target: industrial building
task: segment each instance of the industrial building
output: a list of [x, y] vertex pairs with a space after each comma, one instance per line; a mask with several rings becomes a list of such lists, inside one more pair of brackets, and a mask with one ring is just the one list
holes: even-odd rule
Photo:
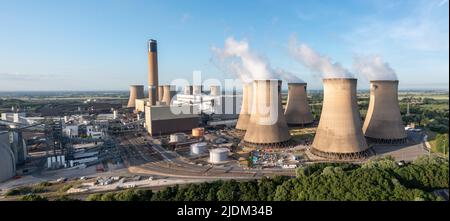
[[151, 106], [145, 106], [145, 122], [146, 128], [148, 133], [152, 135], [160, 135], [173, 133], [180, 132], [186, 132], [191, 130], [199, 125], [199, 115], [194, 113], [199, 111], [195, 109], [195, 106], [189, 105], [176, 106], [160, 105], [155, 105]]
[[370, 152], [362, 131], [362, 124], [357, 102], [356, 92], [357, 86], [357, 80], [344, 78], [330, 78], [328, 79], [323, 79], [324, 91], [323, 106], [319, 124], [316, 133], [311, 149], [311, 153], [321, 157], [338, 160], [344, 160], [359, 159], [367, 157]]
[[[184, 87], [183, 92], [176, 95], [176, 100], [172, 101], [174, 105], [193, 105], [198, 107], [201, 112], [206, 114], [225, 115], [233, 117], [237, 116], [239, 103], [240, 97], [233, 94], [229, 94], [221, 93], [220, 86], [214, 85], [210, 87], [209, 93], [201, 92], [203, 93], [198, 94], [202, 87], [198, 86], [197, 87], [190, 85]], [[196, 95], [193, 94], [193, 89], [196, 88]]]
[[14, 154], [10, 147], [9, 136], [8, 132], [4, 131], [0, 131], [0, 182], [7, 180], [15, 176], [16, 172], [16, 163]]
[[193, 128], [198, 127], [199, 123], [199, 109], [195, 105], [174, 103], [172, 99], [173, 99], [176, 93], [175, 86], [169, 85], [163, 85], [159, 86], [158, 79], [157, 41], [152, 39], [148, 41], [148, 59], [149, 71], [148, 75], [149, 95], [149, 101], [145, 105], [144, 109], [145, 115], [145, 126], [148, 133], [152, 135], [158, 135], [189, 131]]
[[407, 134], [404, 128], [398, 101], [398, 80], [384, 80], [382, 81], [371, 81], [370, 86], [370, 100], [367, 114], [364, 122], [363, 129], [364, 134], [369, 142], [393, 144], [406, 142], [407, 138]]
[[246, 130], [250, 120], [251, 109], [252, 101], [253, 95], [252, 97], [253, 92], [252, 83], [248, 83], [244, 85], [243, 86], [243, 91], [242, 102], [239, 117], [236, 125], [236, 129], [245, 131]]
[[288, 97], [285, 112], [286, 121], [289, 126], [302, 126], [310, 124], [314, 121], [308, 102], [307, 97], [307, 83], [288, 83]]
[[127, 106], [129, 108], [135, 108], [135, 103], [136, 99], [140, 99], [144, 98], [144, 86], [142, 85], [130, 85], [130, 93], [129, 100]]
[[275, 148], [284, 147], [291, 145], [291, 138], [282, 108], [281, 99], [281, 88], [282, 80], [255, 80], [253, 84], [253, 101], [250, 119], [244, 138], [244, 145], [248, 147], [254, 147], [258, 148], [271, 147]]
[[141, 99], [136, 99], [135, 102], [135, 111], [139, 113], [143, 113], [145, 111], [145, 107], [148, 101], [148, 99], [147, 98], [143, 98]]

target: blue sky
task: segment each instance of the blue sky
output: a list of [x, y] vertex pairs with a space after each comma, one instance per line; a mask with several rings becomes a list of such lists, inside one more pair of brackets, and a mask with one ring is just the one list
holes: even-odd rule
[[[192, 79], [192, 71], [200, 70], [205, 78], [228, 78], [232, 76], [217, 68], [212, 62], [212, 47], [223, 47], [226, 38], [246, 39], [254, 51], [267, 59], [273, 67], [279, 67], [294, 73], [307, 82], [310, 88], [321, 88], [321, 80], [289, 55], [288, 43], [291, 36], [295, 34], [299, 42], [306, 43], [315, 50], [350, 69], [355, 55], [366, 54], [381, 55], [397, 73], [401, 88], [448, 88], [449, 76], [449, 11], [448, 0], [417, 0], [393, 1], [389, 0], [311, 1], [280, 1], [270, 0], [228, 1], [198, 0], [146, 1], [142, 0], [50, 1], [46, 0], [34, 1], [0, 1], [0, 91], [19, 90], [127, 90], [129, 84], [147, 84], [147, 68], [146, 41], [150, 38], [158, 39], [160, 83], [167, 83], [176, 78]], [[367, 88], [367, 80], [360, 78], [358, 88]]]

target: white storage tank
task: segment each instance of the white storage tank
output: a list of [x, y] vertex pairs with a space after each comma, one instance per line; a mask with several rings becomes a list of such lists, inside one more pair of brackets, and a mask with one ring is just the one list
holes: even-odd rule
[[205, 142], [201, 142], [199, 143], [195, 143], [190, 146], [190, 151], [191, 155], [199, 155], [205, 153], [206, 153], [207, 147], [207, 143]]
[[184, 142], [186, 139], [186, 135], [183, 133], [174, 133], [176, 134], [171, 134], [170, 137], [170, 141], [168, 142], [173, 143]]
[[228, 157], [229, 150], [226, 148], [217, 148], [215, 149], [211, 149], [210, 152], [210, 163], [217, 164], [222, 163], [226, 161], [227, 161]]

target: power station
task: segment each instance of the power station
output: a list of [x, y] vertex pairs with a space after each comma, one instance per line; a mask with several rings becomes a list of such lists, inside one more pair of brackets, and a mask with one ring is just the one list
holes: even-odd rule
[[308, 103], [307, 96], [307, 83], [288, 83], [288, 96], [285, 113], [286, 121], [289, 126], [304, 126], [313, 123], [314, 120]]
[[407, 136], [403, 123], [398, 102], [398, 80], [383, 80], [381, 81], [370, 81], [370, 101], [366, 117], [364, 122], [363, 129], [364, 134], [369, 142], [378, 143], [397, 144], [406, 142]]
[[291, 146], [291, 138], [282, 108], [281, 99], [281, 88], [282, 80], [255, 80], [253, 84], [253, 102], [251, 110], [251, 114], [244, 138], [244, 145], [248, 147], [263, 148], [267, 147], [270, 148], [277, 148]]
[[369, 156], [370, 152], [362, 131], [362, 124], [357, 102], [357, 79], [335, 78], [328, 79], [323, 79], [324, 89], [324, 94], [322, 111], [319, 124], [316, 133], [311, 149], [311, 153], [321, 157], [337, 160], [347, 160], [360, 159]]

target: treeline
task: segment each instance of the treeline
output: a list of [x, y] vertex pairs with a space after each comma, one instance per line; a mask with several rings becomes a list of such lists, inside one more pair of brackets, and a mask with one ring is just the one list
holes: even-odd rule
[[297, 178], [282, 177], [264, 178], [257, 180], [238, 182], [234, 180], [195, 184], [190, 184], [182, 187], [178, 186], [168, 187], [156, 193], [149, 190], [131, 189], [113, 193], [101, 193], [89, 195], [86, 200], [103, 201], [290, 201], [313, 200], [342, 200], [385, 201], [443, 200], [431, 192], [437, 189], [448, 189], [449, 171], [448, 159], [435, 156], [424, 156], [409, 164], [400, 166], [391, 158], [381, 158], [371, 160], [361, 165], [357, 165], [345, 163], [332, 163], [314, 164], [297, 169]]

